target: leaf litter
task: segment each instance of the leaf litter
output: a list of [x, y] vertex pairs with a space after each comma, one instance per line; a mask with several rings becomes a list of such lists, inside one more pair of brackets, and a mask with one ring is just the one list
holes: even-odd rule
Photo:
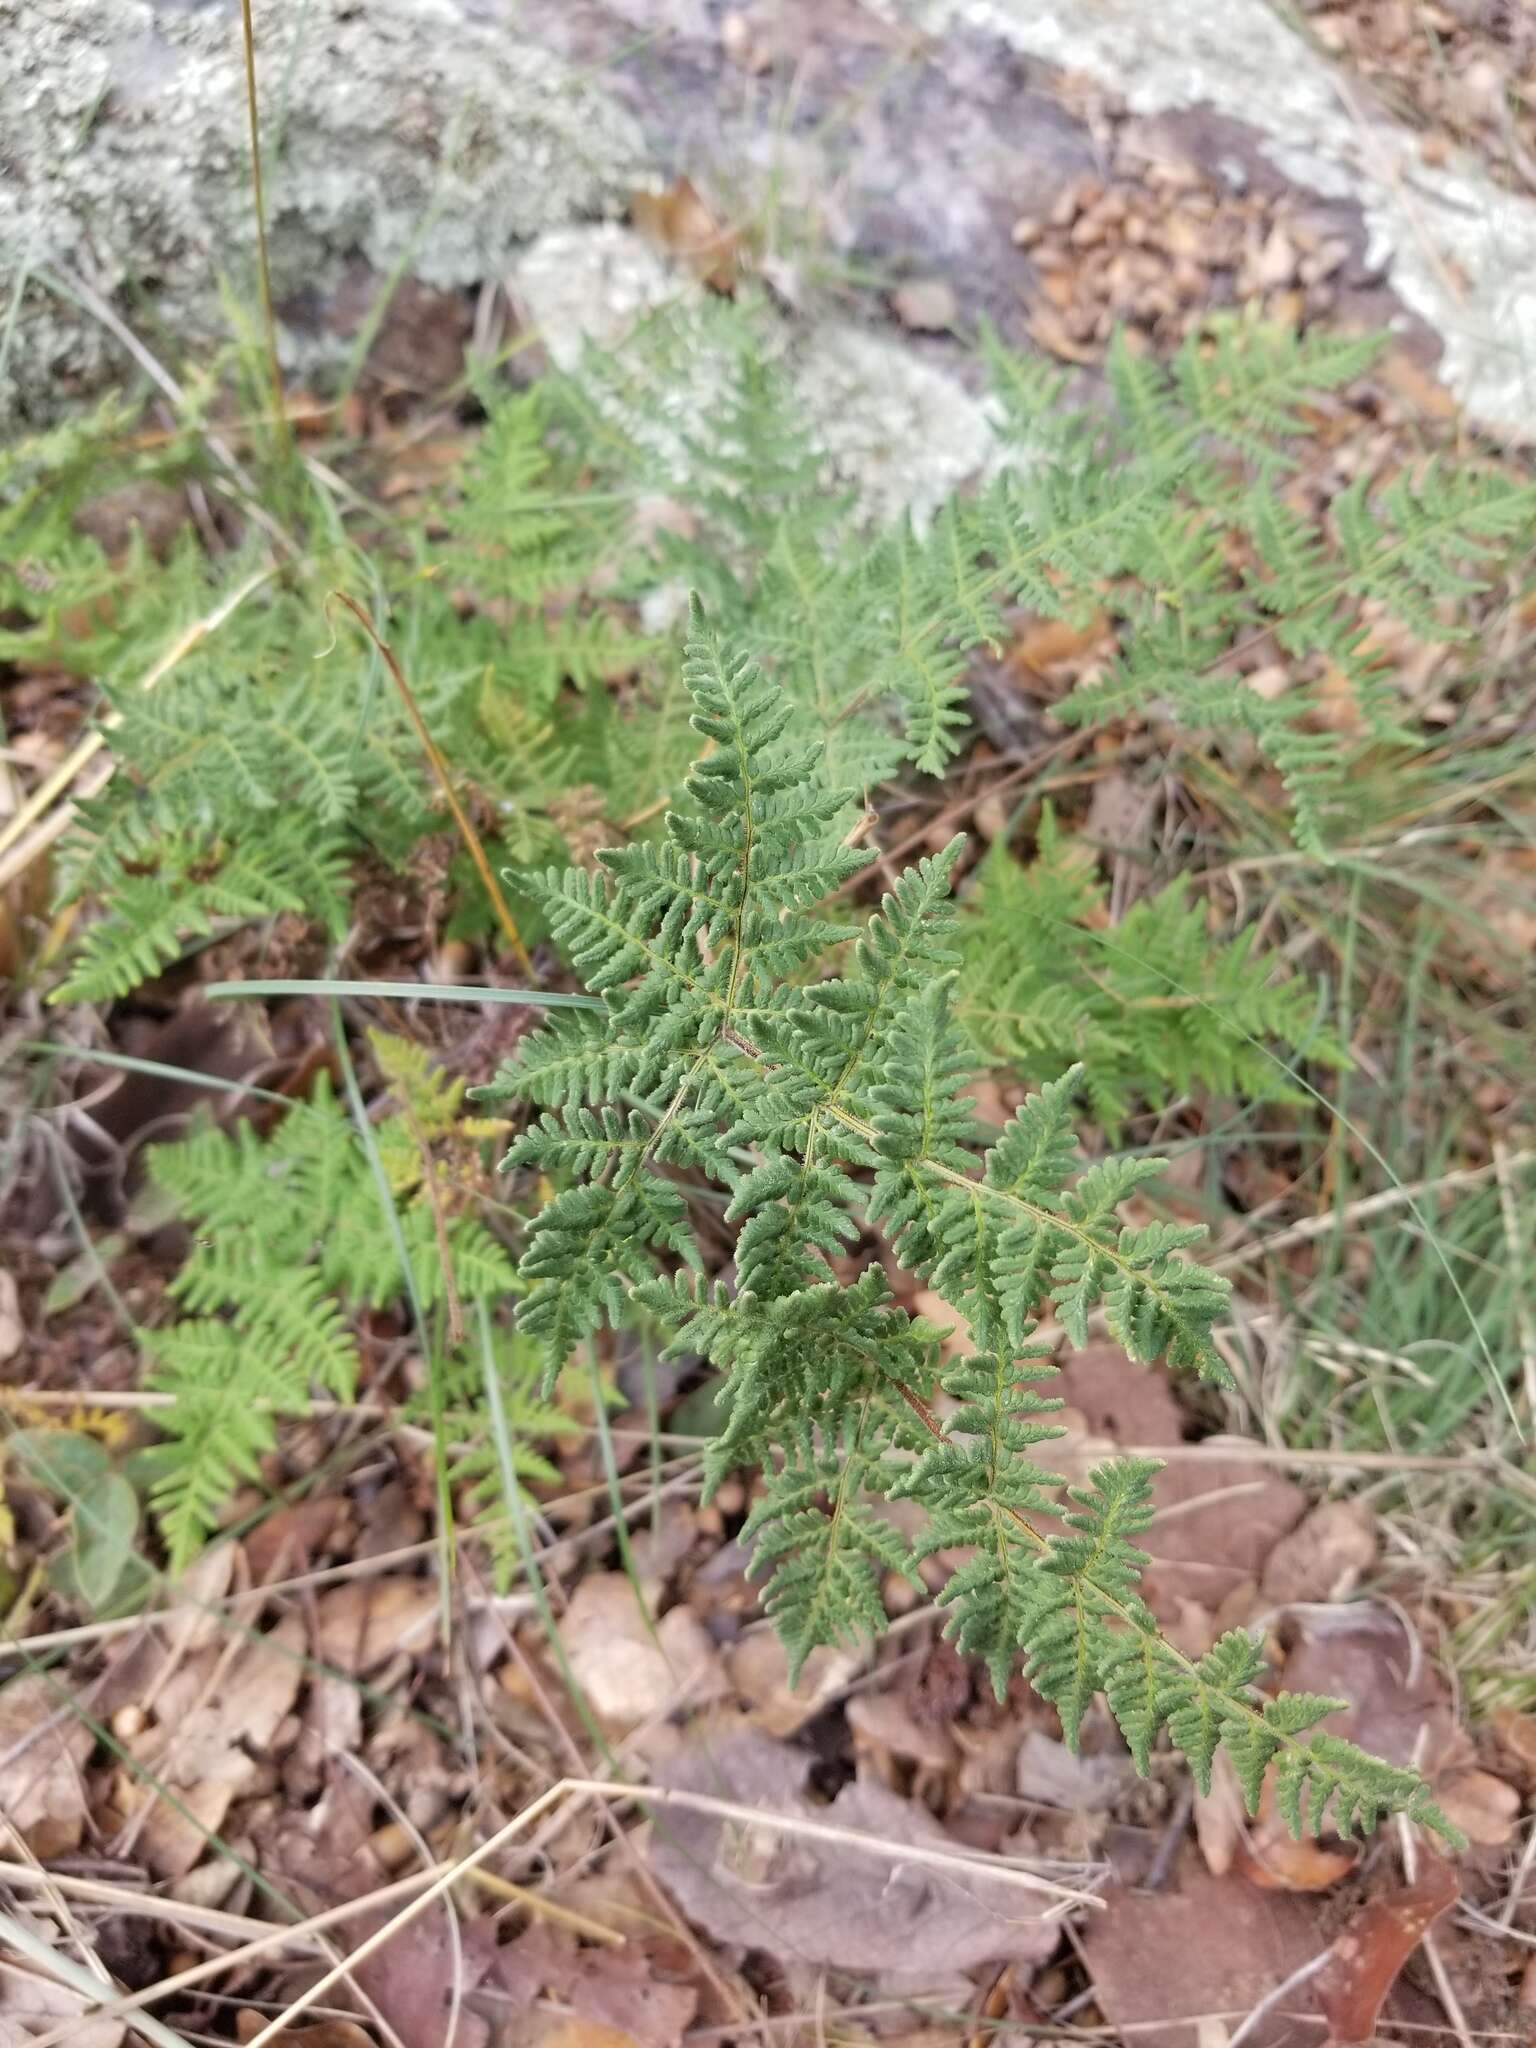
[[[672, 1738], [646, 1764], [657, 1784], [755, 1806], [752, 1825], [669, 1806], [653, 1812], [643, 1853], [662, 1897], [636, 1884], [621, 1903], [617, 1858], [596, 1823], [573, 1822], [499, 1868], [625, 1935], [617, 1949], [517, 1905], [495, 1915], [468, 1882], [358, 1967], [358, 1984], [407, 2048], [485, 2048], [502, 2034], [546, 2048], [678, 2048], [689, 2028], [730, 2018], [684, 1935], [695, 1928], [750, 2011], [813, 2007], [829, 1971], [849, 1998], [939, 1991], [990, 2020], [1119, 2027], [1137, 2048], [1211, 2048], [1298, 1970], [1327, 1963], [1244, 2036], [1248, 2044], [1316, 2039], [1325, 2013], [1338, 2041], [1362, 2041], [1396, 2018], [1441, 2027], [1445, 2016], [1423, 1988], [1389, 1990], [1454, 1895], [1439, 1865], [1395, 1888], [1390, 1844], [1371, 1862], [1337, 1840], [1294, 1846], [1267, 1801], [1250, 1821], [1221, 1767], [1186, 1828], [1180, 1787], [1165, 1773], [1136, 1782], [1113, 1741], [1069, 1752], [1051, 1715], [1020, 1681], [999, 1709], [919, 1608], [895, 1606], [916, 1627], [878, 1652], [817, 1651], [792, 1691], [781, 1644], [759, 1625], [739, 1546], [717, 1516], [714, 1530], [673, 1519], [636, 1596], [623, 1571], [581, 1569], [589, 1545], [561, 1549], [557, 1638], [607, 1738], [632, 1758], [634, 1731], [664, 1722]], [[0, 1689], [0, 1816], [41, 1857], [114, 1849], [173, 1895], [221, 1864], [208, 1833], [220, 1831], [303, 1911], [367, 1897], [427, 1852], [447, 1856], [548, 1785], [588, 1737], [534, 1628], [479, 1630], [444, 1654], [431, 1579], [388, 1573], [248, 1605], [243, 1592], [367, 1554], [360, 1493], [284, 1500], [239, 1545], [241, 1595], [228, 1606], [238, 1546], [218, 1545], [149, 1641], [108, 1657], [101, 1702], [123, 1755], [115, 1762], [68, 1700], [90, 1710], [96, 1673], [84, 1657], [59, 1676], [24, 1671]], [[1378, 1568], [1378, 1527], [1361, 1503], [1314, 1498], [1267, 1461], [1213, 1440], [1188, 1444], [1191, 1416], [1167, 1386], [1107, 1347], [1069, 1365], [1063, 1475], [1075, 1480], [1110, 1445], [1163, 1450], [1148, 1595], [1187, 1647], [1202, 1648], [1228, 1624], [1262, 1628], [1286, 1685], [1351, 1697], [1341, 1733], [1431, 1770], [1441, 1802], [1474, 1841], [1468, 1891], [1514, 1841], [1536, 1782], [1531, 1716], [1507, 1710], [1485, 1749], [1466, 1742], [1446, 1688], [1392, 1606], [1351, 1598]], [[1106, 168], [1019, 240], [1036, 267], [1029, 309], [1043, 343], [1069, 361], [1097, 359], [1115, 313], [1157, 347], [1226, 295], [1318, 316], [1362, 284], [1360, 250], [1338, 251], [1335, 222], [1264, 188], [1224, 190], [1188, 168], [1156, 128], [1114, 114]], [[800, 1836], [773, 1824], [798, 1815], [895, 1847], [985, 1847], [1048, 1865], [1092, 1856], [1114, 1872], [1101, 1910], [1081, 1916], [1081, 1971], [1058, 1921], [1018, 1889]], [[739, 238], [685, 177], [633, 205], [642, 230], [723, 292], [736, 283]], [[1018, 682], [1045, 701], [1113, 647], [1106, 619], [1023, 623], [1009, 655]], [[1309, 8], [1323, 34], [1400, 79], [1406, 10]], [[945, 280], [916, 275], [889, 296], [895, 318], [922, 335], [967, 317]], [[1429, 10], [1486, 124], [1497, 116], [1468, 9]], [[1090, 824], [1116, 846], [1144, 828], [1134, 782], [1108, 773], [1095, 779]], [[30, 1977], [27, 1991], [86, 2048], [122, 2037]], [[1435, 409], [1439, 396], [1403, 349], [1383, 367], [1379, 389]], [[363, 2048], [372, 2031], [335, 2018], [284, 2035], [304, 2048]], [[1526, 931], [1520, 868], [1492, 869], [1511, 944]], [[1358, 422], [1322, 422], [1327, 447], [1390, 460]], [[337, 1761], [361, 1755], [410, 1821], [403, 1827]], [[9, 1969], [0, 1985], [0, 2043], [31, 2034]], [[0, 1272], [0, 1356], [20, 1347], [14, 1282]], [[238, 1979], [238, 1988], [281, 1994], [302, 1982], [307, 1964]], [[467, 1713], [495, 1732], [466, 1758], [450, 1738]], [[163, 1109], [164, 1084], [125, 1124], [128, 1142]], [[384, 1920], [364, 1915], [336, 1937], [353, 1947]], [[1007, 1980], [1017, 1991], [995, 2011], [982, 1992]], [[952, 2026], [903, 2039], [955, 2041]]]

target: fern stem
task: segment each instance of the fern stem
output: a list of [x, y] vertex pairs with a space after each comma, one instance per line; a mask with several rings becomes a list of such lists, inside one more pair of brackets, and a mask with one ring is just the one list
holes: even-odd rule
[[[950, 1186], [968, 1193], [975, 1202], [985, 1198], [1017, 1210], [1042, 1227], [1063, 1231], [1154, 1296], [1171, 1320], [1177, 1317], [1177, 1303], [1144, 1271], [1133, 1267], [1107, 1238], [1098, 1237], [1068, 1217], [1030, 1202], [1012, 1190], [989, 1185], [925, 1154], [908, 1161], [909, 1172], [923, 1171]], [[840, 1106], [828, 1094], [816, 1107], [814, 1113], [823, 1111], [873, 1147], [880, 1136], [875, 1126]], [[719, 1034], [765, 1071], [773, 1070], [761, 1052], [736, 1031], [725, 1027]]]
[[454, 790], [446, 761], [432, 738], [392, 648], [381, 638], [363, 607], [346, 592], [334, 590], [329, 594], [351, 611], [378, 651], [395, 683], [409, 717], [454, 818], [457, 827], [496, 912], [498, 921], [520, 968], [531, 972], [531, 959], [486, 856], [482, 842]]

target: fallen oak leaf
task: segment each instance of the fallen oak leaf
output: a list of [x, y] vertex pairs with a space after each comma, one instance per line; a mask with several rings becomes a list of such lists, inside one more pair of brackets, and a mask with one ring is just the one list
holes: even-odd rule
[[1512, 1838], [1521, 1807], [1520, 1793], [1514, 1787], [1492, 1773], [1474, 1768], [1451, 1775], [1436, 1784], [1435, 1797], [1445, 1815], [1473, 1844], [1486, 1847], [1504, 1847]]
[[494, 1980], [519, 2016], [529, 2013], [540, 1994], [551, 1995], [570, 2007], [576, 2023], [610, 2032], [616, 2041], [642, 2048], [677, 2048], [698, 2007], [694, 1988], [656, 1978], [648, 1960], [637, 1952], [581, 1947], [543, 1920], [538, 1921], [499, 1953]]
[[1316, 1980], [1315, 1995], [1330, 2028], [1332, 2040], [1342, 2045], [1367, 2042], [1374, 2036], [1379, 2012], [1401, 1969], [1433, 1923], [1460, 1895], [1460, 1881], [1451, 1863], [1426, 1852], [1417, 1881], [1369, 1901], [1336, 1940]]

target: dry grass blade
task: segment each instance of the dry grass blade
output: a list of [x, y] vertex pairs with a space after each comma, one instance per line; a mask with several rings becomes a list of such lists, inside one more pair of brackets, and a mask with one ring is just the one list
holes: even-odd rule
[[353, 614], [385, 663], [444, 796], [466, 848], [494, 908], [501, 927], [521, 971], [530, 971], [532, 963], [503, 893], [486, 856], [482, 842], [454, 790], [448, 764], [432, 738], [392, 648], [381, 638], [363, 607], [347, 593], [335, 589], [330, 594]]
[[259, 283], [279, 446], [291, 447], [291, 432], [284, 405], [283, 384], [272, 290], [263, 179], [255, 53], [255, 39], [251, 0], [241, 0], [241, 22], [251, 160], [251, 193], [257, 244]]
[[[108, 2003], [111, 1985], [80, 1965], [61, 1955], [36, 1933], [7, 1914], [0, 1913], [0, 1943], [27, 1957], [42, 1971], [78, 1995], [87, 2009], [99, 2011]], [[186, 2038], [150, 2015], [137, 2014], [134, 2023], [145, 2037], [159, 2048], [191, 2048]]]
[[[73, 799], [45, 817], [55, 800], [66, 792], [106, 744], [106, 734], [117, 721], [115, 716], [85, 736], [0, 830], [0, 888], [16, 878], [65, 831], [77, 812]], [[139, 688], [146, 692], [155, 688], [191, 652], [224, 625], [256, 591], [279, 573], [278, 565], [270, 563], [241, 582], [209, 612], [185, 628], [139, 681]], [[95, 796], [110, 778], [113, 764], [107, 763], [79, 794]], [[29, 829], [42, 819], [43, 823], [28, 837]]]
[[543, 1793], [483, 1843], [447, 1868], [416, 1898], [355, 1949], [344, 1962], [332, 1968], [300, 1993], [286, 2011], [272, 2020], [246, 2043], [246, 2048], [265, 2048], [298, 2016], [349, 1975], [356, 1966], [378, 1950], [462, 1878], [512, 1840], [543, 1813], [573, 1792], [572, 1780], [562, 1780]]
[[893, 1862], [980, 1874], [1053, 1899], [1059, 1909], [1080, 1906], [1101, 1909], [1103, 1902], [1096, 1894], [1066, 1886], [1008, 1859], [961, 1849], [941, 1850], [908, 1843], [891, 1843], [859, 1831], [798, 1816], [766, 1812], [754, 1807], [678, 1788], [616, 1783], [595, 1779], [565, 1780], [567, 1791], [615, 1799], [633, 1800], [652, 1805], [682, 1807], [747, 1826], [767, 1826], [778, 1832], [836, 1844]]
[[1226, 1252], [1209, 1262], [1214, 1271], [1225, 1272], [1297, 1246], [1416, 1200], [1424, 1195], [1476, 1186], [1494, 1175], [1536, 1163], [1536, 1151], [1526, 1150], [1504, 1155], [1503, 1162], [1461, 1169], [1412, 1184], [1401, 1184], [1355, 1201], [1342, 1210], [1305, 1219], [1270, 1236]]

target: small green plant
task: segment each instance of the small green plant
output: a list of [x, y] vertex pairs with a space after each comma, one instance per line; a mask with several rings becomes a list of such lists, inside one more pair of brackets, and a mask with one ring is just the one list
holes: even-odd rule
[[1064, 835], [1049, 803], [1041, 817], [1035, 858], [1024, 865], [998, 844], [982, 864], [978, 886], [966, 899], [957, 937], [963, 961], [957, 1010], [979, 1053], [1028, 1079], [1050, 1081], [1081, 1060], [1085, 1094], [1101, 1131], [1113, 1142], [1135, 1107], [1158, 1089], [1176, 1097], [1196, 1086], [1257, 1102], [1306, 1100], [1275, 1048], [1335, 1069], [1346, 1061], [1321, 1014], [1319, 989], [1255, 947], [1255, 927], [1227, 939], [1212, 938], [1204, 908], [1180, 880], [1142, 898], [1111, 929], [1107, 891], [1097, 876], [1092, 851]]
[[118, 1468], [102, 1437], [87, 1429], [43, 1426], [14, 1430], [4, 1441], [4, 1464], [50, 1495], [68, 1517], [67, 1540], [51, 1561], [49, 1578], [64, 1598], [101, 1616], [127, 1611], [143, 1599], [152, 1574], [136, 1548], [141, 1519], [139, 1499], [130, 1477]]
[[[151, 1497], [175, 1570], [191, 1557], [222, 1515], [237, 1483], [260, 1477], [260, 1460], [275, 1447], [278, 1420], [307, 1413], [315, 1389], [343, 1403], [355, 1397], [360, 1363], [352, 1316], [362, 1308], [390, 1306], [407, 1293], [427, 1316], [503, 1299], [515, 1280], [508, 1254], [468, 1209], [440, 1154], [445, 1140], [487, 1135], [460, 1115], [464, 1084], [429, 1069], [425, 1053], [405, 1040], [373, 1034], [373, 1050], [394, 1104], [373, 1131], [373, 1160], [324, 1076], [310, 1101], [295, 1104], [267, 1137], [246, 1121], [227, 1133], [209, 1125], [150, 1153], [152, 1181], [195, 1232], [192, 1250], [170, 1285], [181, 1316], [144, 1336], [154, 1364], [148, 1384], [174, 1397], [161, 1419], [166, 1439], [147, 1454]], [[528, 1352], [506, 1355], [509, 1406], [546, 1436], [563, 1426], [548, 1405], [527, 1409]], [[386, 1197], [398, 1214], [398, 1238], [385, 1207]]]
[[[358, 558], [336, 505], [315, 491], [292, 506], [298, 553], [268, 562], [255, 542], [215, 561], [186, 528], [161, 562], [141, 545], [115, 561], [74, 525], [95, 490], [196, 472], [195, 437], [140, 451], [122, 407], [0, 453], [0, 653], [64, 661], [100, 678], [116, 775], [81, 811], [61, 872], [61, 900], [102, 906], [78, 940], [56, 999], [97, 1001], [124, 994], [196, 942], [285, 911], [343, 933], [361, 855], [400, 869], [445, 821], [415, 732], [370, 649], [330, 630], [326, 593], [340, 582], [371, 589], [437, 747], [494, 828], [495, 858], [523, 869], [575, 852], [596, 818], [610, 841], [648, 830], [692, 758], [686, 694], [635, 613], [668, 587], [698, 588], [726, 635], [777, 680], [827, 785], [872, 788], [898, 774], [940, 774], [967, 743], [973, 653], [1007, 644], [1014, 610], [1111, 620], [1115, 655], [1053, 709], [1064, 725], [1159, 718], [1237, 755], [1257, 749], [1281, 776], [1297, 841], [1321, 860], [1349, 833], [1349, 750], [1424, 751], [1371, 634], [1383, 612], [1429, 643], [1465, 639], [1484, 590], [1536, 513], [1536, 486], [1474, 458], [1423, 466], [1374, 494], [1363, 479], [1314, 520], [1293, 505], [1288, 485], [1310, 398], [1360, 373], [1375, 343], [1217, 323], [1164, 365], [1112, 351], [1109, 408], [1069, 410], [1052, 372], [990, 344], [999, 440], [993, 473], [927, 523], [871, 522], [808, 431], [781, 340], [749, 304], [723, 303], [644, 328], [618, 351], [521, 393], [483, 383], [487, 420], [455, 478]], [[1280, 648], [1290, 684], [1277, 698], [1251, 690], [1232, 657], [1262, 641]], [[706, 358], [720, 386], [711, 402], [679, 415], [677, 391]], [[486, 929], [486, 906], [464, 886], [456, 930]], [[1320, 712], [1349, 704], [1361, 737], [1347, 745]], [[222, 623], [163, 667], [199, 620]], [[226, 615], [227, 599], [254, 575], [261, 586]]]
[[[707, 750], [660, 842], [606, 852], [600, 873], [551, 870], [533, 884], [560, 945], [603, 1009], [561, 1012], [522, 1045], [491, 1093], [539, 1107], [505, 1162], [568, 1181], [533, 1219], [521, 1263], [520, 1327], [543, 1346], [548, 1387], [582, 1339], [638, 1306], [670, 1329], [675, 1352], [704, 1355], [724, 1373], [728, 1423], [709, 1451], [709, 1483], [742, 1464], [762, 1467], [766, 1487], [744, 1530], [796, 1673], [812, 1647], [883, 1627], [882, 1577], [956, 1545], [973, 1552], [941, 1593], [959, 1647], [986, 1660], [1000, 1694], [1018, 1659], [1073, 1741], [1092, 1695], [1102, 1690], [1141, 1770], [1162, 1727], [1204, 1787], [1224, 1746], [1253, 1808], [1269, 1765], [1291, 1827], [1365, 1826], [1398, 1811], [1455, 1840], [1422, 1780], [1315, 1728], [1339, 1702], [1257, 1692], [1263, 1654], [1240, 1629], [1194, 1660], [1164, 1640], [1137, 1590], [1155, 1464], [1135, 1459], [1101, 1465], [1062, 1510], [1034, 1447], [1062, 1433], [1037, 1385], [1055, 1370], [1030, 1330], [1046, 1299], [1079, 1345], [1096, 1311], [1131, 1356], [1225, 1379], [1212, 1334], [1227, 1286], [1183, 1255], [1201, 1230], [1173, 1223], [1123, 1224], [1117, 1205], [1158, 1173], [1160, 1161], [1109, 1157], [1082, 1168], [1075, 1157], [1075, 1068], [1031, 1097], [986, 1150], [963, 1085], [971, 1058], [956, 1018], [951, 873], [961, 842], [907, 870], [859, 932], [828, 921], [816, 906], [872, 858], [845, 843], [851, 793], [827, 788], [813, 750], [792, 741], [793, 706], [750, 660], [723, 652], [695, 600], [684, 671]], [[869, 1229], [970, 1326], [972, 1354], [944, 1365], [938, 1328], [898, 1306], [881, 1264], [849, 1253]], [[688, 1184], [700, 1177], [724, 1186], [736, 1231], [734, 1288], [708, 1281], [689, 1217]], [[928, 1509], [928, 1532], [913, 1550], [875, 1503], [903, 1496]]]

